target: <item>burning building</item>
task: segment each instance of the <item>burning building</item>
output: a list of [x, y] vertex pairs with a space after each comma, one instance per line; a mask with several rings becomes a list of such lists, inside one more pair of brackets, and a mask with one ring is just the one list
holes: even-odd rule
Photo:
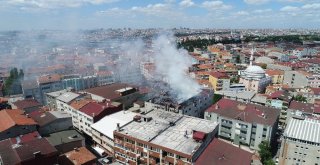
[[204, 114], [204, 111], [213, 104], [213, 94], [214, 94], [213, 90], [207, 89], [202, 89], [198, 94], [186, 100], [177, 100], [179, 101], [172, 99], [172, 98], [168, 92], [160, 93], [163, 95], [160, 97], [155, 97], [146, 102], [145, 105], [146, 108], [155, 109], [161, 109], [167, 111], [173, 112], [185, 115], [203, 118]]

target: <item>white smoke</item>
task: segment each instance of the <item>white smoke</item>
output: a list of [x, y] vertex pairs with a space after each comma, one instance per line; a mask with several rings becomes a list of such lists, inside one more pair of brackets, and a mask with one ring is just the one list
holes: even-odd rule
[[170, 91], [178, 96], [177, 100], [182, 101], [194, 96], [200, 92], [200, 86], [195, 80], [188, 76], [188, 68], [192, 65], [192, 61], [186, 50], [182, 49], [178, 49], [177, 50], [173, 35], [160, 35], [154, 42], [154, 53], [155, 51], [154, 61], [156, 68], [156, 73], [161, 76], [162, 80], [166, 81], [172, 90], [174, 91]]

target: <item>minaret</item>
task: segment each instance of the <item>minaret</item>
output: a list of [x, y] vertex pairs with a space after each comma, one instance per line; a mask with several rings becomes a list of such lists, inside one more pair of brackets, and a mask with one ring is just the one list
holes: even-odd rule
[[253, 60], [254, 51], [254, 47], [252, 47], [250, 59], [250, 66], [252, 66]]

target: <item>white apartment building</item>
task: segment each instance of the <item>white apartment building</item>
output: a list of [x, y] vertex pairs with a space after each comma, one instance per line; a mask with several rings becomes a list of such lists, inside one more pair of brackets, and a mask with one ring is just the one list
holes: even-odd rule
[[310, 119], [306, 118], [306, 119], [291, 118], [284, 133], [284, 137], [282, 141], [281, 150], [280, 148], [279, 164], [284, 165], [319, 165], [320, 163], [320, 120]]

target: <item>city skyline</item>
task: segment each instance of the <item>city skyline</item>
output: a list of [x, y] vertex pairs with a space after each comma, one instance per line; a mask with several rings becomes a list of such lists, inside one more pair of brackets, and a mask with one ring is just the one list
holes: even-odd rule
[[135, 28], [172, 28], [177, 27], [200, 28], [318, 28], [320, 24], [320, 3], [315, 0], [235, 0], [237, 1], [225, 0], [212, 1], [206, 0], [152, 0], [148, 1], [116, 0], [72, 0], [68, 1], [58, 0], [34, 0], [30, 1], [24, 0], [6, 0], [1, 2], [0, 7], [1, 30], [35, 30], [39, 29], [66, 30], [91, 29], [98, 28], [122, 28], [126, 27]]

